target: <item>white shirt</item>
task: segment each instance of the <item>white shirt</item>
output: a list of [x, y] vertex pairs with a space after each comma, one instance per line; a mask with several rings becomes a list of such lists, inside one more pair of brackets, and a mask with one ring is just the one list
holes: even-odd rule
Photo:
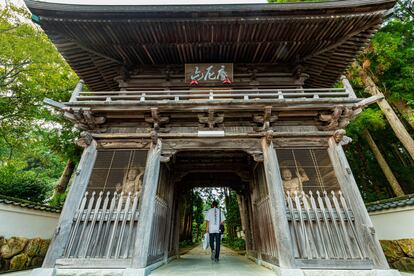
[[[219, 233], [220, 222], [220, 217], [222, 222], [226, 220], [224, 219], [226, 219], [224, 214], [220, 209], [216, 208], [212, 208], [208, 210], [205, 215], [205, 220], [209, 222], [209, 233]], [[220, 216], [220, 212], [221, 213], [221, 217]]]

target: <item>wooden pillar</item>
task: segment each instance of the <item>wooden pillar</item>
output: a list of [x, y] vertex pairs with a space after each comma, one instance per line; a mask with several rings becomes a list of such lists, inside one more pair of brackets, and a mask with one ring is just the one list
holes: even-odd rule
[[375, 231], [364, 203], [344, 152], [342, 146], [336, 143], [334, 139], [330, 137], [329, 144], [329, 153], [339, 184], [344, 195], [348, 200], [351, 209], [352, 209], [355, 219], [355, 224], [357, 228], [357, 232], [361, 234], [364, 242], [366, 252], [373, 261], [375, 269], [388, 269], [389, 267], [379, 242], [375, 234]]
[[168, 208], [166, 220], [167, 224], [166, 227], [164, 244], [165, 248], [164, 255], [164, 261], [167, 262], [169, 257], [170, 245], [170, 240], [172, 236], [171, 234], [171, 230], [174, 222], [173, 219], [173, 211], [174, 205], [173, 207], [174, 195], [174, 183], [171, 179], [171, 172], [169, 172], [169, 176], [168, 185], [169, 185], [168, 190]]
[[261, 142], [263, 151], [265, 176], [269, 193], [271, 217], [278, 250], [279, 266], [282, 268], [296, 268], [294, 257], [294, 254], [292, 244], [286, 212], [286, 205], [281, 175], [275, 149], [274, 149], [272, 141], [268, 142], [268, 138], [264, 137]]
[[75, 172], [75, 176], [67, 197], [56, 229], [44, 261], [42, 268], [53, 268], [58, 258], [62, 257], [65, 247], [68, 241], [72, 223], [77, 209], [80, 204], [87, 187], [97, 155], [96, 143], [93, 139], [90, 144], [84, 149], [82, 156], [76, 171]]
[[157, 139], [157, 144], [153, 143], [148, 153], [143, 181], [141, 200], [139, 207], [139, 213], [137, 233], [136, 232], [135, 248], [132, 263], [132, 268], [145, 268], [148, 262], [148, 258], [151, 240], [151, 235], [154, 217], [155, 204], [155, 200], [159, 178], [160, 170], [161, 148], [161, 141]]

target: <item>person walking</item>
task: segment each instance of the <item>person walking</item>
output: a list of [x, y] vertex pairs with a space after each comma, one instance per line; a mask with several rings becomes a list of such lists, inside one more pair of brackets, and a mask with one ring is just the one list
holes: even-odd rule
[[209, 235], [210, 246], [211, 250], [211, 260], [214, 260], [215, 262], [219, 262], [221, 236], [220, 225], [224, 225], [225, 217], [224, 213], [218, 208], [218, 202], [214, 200], [210, 208], [206, 213], [205, 219], [206, 223], [206, 231]]

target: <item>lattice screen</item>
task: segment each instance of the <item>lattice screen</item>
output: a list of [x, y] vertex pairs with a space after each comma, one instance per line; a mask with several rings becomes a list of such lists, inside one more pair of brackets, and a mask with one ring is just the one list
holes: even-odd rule
[[147, 150], [103, 150], [98, 152], [97, 158], [94, 167], [88, 186], [88, 191], [107, 191], [112, 192], [116, 191], [117, 184], [122, 185], [129, 169], [134, 168], [141, 174], [140, 178], [142, 181], [147, 155]]
[[290, 191], [303, 189], [304, 192], [313, 191], [335, 191], [340, 189], [333, 167], [326, 149], [314, 148], [301, 149], [295, 148], [286, 149], [286, 148], [276, 150], [284, 184], [285, 191], [291, 190]]

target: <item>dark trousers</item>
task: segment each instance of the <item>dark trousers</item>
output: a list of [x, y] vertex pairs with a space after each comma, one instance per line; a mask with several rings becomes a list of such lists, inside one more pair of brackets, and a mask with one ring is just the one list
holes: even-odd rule
[[[220, 243], [221, 237], [220, 239], [221, 234], [219, 233], [210, 233], [209, 236], [210, 247], [212, 251], [215, 249], [215, 259], [218, 260], [219, 260], [220, 248]], [[214, 245], [215, 242], [216, 248]]]

